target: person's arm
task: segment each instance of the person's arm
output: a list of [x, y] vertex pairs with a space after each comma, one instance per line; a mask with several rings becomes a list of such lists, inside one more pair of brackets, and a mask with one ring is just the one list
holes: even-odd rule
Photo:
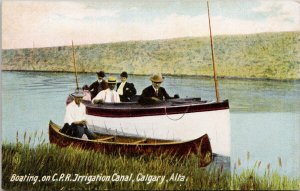
[[103, 103], [103, 100], [101, 99], [93, 99], [92, 103], [94, 104], [98, 104]]
[[162, 93], [165, 99], [165, 100], [169, 99], [173, 99], [172, 98], [167, 92], [164, 88], [161, 87]]
[[64, 123], [69, 123], [67, 124], [71, 125], [73, 121], [72, 115], [71, 117], [71, 112], [68, 106], [67, 105], [65, 114], [64, 119]]
[[83, 120], [79, 121], [74, 121], [73, 124], [80, 125], [86, 125], [87, 123], [87, 121], [86, 120]]
[[172, 99], [180, 98], [179, 97], [179, 95], [177, 94], [174, 95], [174, 97], [172, 97], [168, 94], [164, 88], [162, 88], [163, 95], [165, 98], [165, 100]]
[[103, 103], [104, 96], [102, 95], [104, 95], [104, 91], [100, 91], [92, 100], [91, 102], [94, 104]]
[[82, 119], [81, 120], [73, 122], [74, 124], [86, 126], [87, 125], [86, 116], [86, 106], [84, 104], [80, 103], [80, 109], [81, 107], [80, 114], [80, 118], [78, 119]]
[[137, 91], [136, 92], [136, 88], [135, 88], [133, 83], [131, 83], [131, 97], [136, 95]]
[[90, 91], [94, 90], [94, 86], [95, 82], [94, 82], [88, 87], [89, 91]]
[[156, 101], [160, 101], [158, 98], [154, 97], [151, 96], [151, 91], [150, 93], [148, 89], [144, 89], [138, 101], [140, 104], [152, 104], [158, 102]]
[[118, 93], [116, 91], [115, 93], [115, 103], [120, 103], [121, 101], [120, 102], [120, 97]]

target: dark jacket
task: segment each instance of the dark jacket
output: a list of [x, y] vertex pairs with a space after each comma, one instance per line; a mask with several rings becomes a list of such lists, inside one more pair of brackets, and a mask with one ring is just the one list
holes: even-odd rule
[[[131, 101], [131, 98], [137, 94], [135, 93], [137, 93], [133, 83], [126, 82], [123, 88], [123, 95], [120, 95], [120, 101], [123, 102], [127, 102]], [[121, 83], [119, 83], [121, 82], [117, 83], [117, 91], [119, 87]]]
[[166, 92], [165, 88], [161, 87], [158, 90], [158, 95], [155, 94], [155, 91], [152, 85], [151, 85], [144, 89], [139, 99], [139, 103], [144, 104], [151, 104], [156, 102], [155, 100], [151, 99], [151, 97], [155, 97], [163, 101], [164, 100], [173, 99], [173, 97], [169, 96], [170, 95]]
[[103, 79], [101, 83], [100, 83], [97, 81], [93, 82], [89, 87], [89, 91], [91, 92], [91, 99], [93, 99], [99, 92], [108, 88], [108, 85], [106, 81], [104, 80]]

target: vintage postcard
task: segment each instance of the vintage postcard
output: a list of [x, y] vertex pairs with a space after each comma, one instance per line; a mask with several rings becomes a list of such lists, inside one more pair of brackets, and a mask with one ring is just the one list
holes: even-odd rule
[[1, 100], [1, 189], [6, 190], [208, 190], [300, 190], [300, 69], [299, 64], [300, 2], [296, 0], [249, 0], [245, 1], [231, 0], [96, 0], [42, 0], [2, 0]]

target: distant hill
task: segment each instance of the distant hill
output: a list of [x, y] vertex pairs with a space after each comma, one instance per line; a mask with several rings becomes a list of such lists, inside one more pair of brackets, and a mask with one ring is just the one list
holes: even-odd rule
[[[95, 72], [101, 69], [109, 73], [119, 73], [125, 70], [131, 74], [150, 74], [158, 71], [164, 74], [175, 75], [190, 75], [213, 76], [211, 57], [210, 42], [209, 37], [196, 37], [194, 38], [181, 38], [166, 40], [140, 41], [134, 41], [103, 44], [85, 45], [75, 46], [75, 54], [78, 72]], [[252, 78], [277, 79], [300, 79], [299, 36], [300, 32], [283, 32], [281, 33], [264, 33], [247, 35], [219, 36], [214, 37], [215, 60], [217, 65], [217, 72], [218, 76], [227, 77]], [[58, 47], [27, 49], [17, 49], [3, 50], [2, 55], [2, 70], [56, 71], [74, 72], [72, 50], [71, 46]]]

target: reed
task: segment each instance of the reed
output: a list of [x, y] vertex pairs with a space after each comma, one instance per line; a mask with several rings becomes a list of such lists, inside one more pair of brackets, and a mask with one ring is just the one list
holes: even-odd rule
[[[198, 157], [194, 155], [187, 158], [177, 158], [170, 156], [163, 155], [159, 156], [125, 156], [120, 154], [106, 155], [91, 151], [87, 151], [70, 147], [62, 148], [47, 143], [43, 140], [39, 140], [37, 145], [31, 137], [27, 135], [24, 141], [16, 143], [4, 143], [2, 146], [2, 185], [4, 189], [9, 190], [117, 190], [196, 190], [231, 190], [229, 189], [238, 190], [294, 190], [299, 189], [299, 185], [300, 178], [294, 179], [284, 176], [280, 176], [278, 173], [270, 171], [270, 166], [266, 168], [266, 173], [260, 177], [255, 171], [261, 166], [261, 162], [255, 163], [254, 167], [246, 170], [239, 174], [234, 171], [232, 174], [224, 169], [223, 164], [219, 165], [210, 165], [205, 168], [198, 167]], [[26, 181], [20, 182], [16, 182], [10, 181], [13, 174], [18, 175], [39, 176], [39, 180], [44, 176], [52, 176], [56, 173], [59, 175], [64, 174], [92, 176], [93, 175], [110, 176], [114, 174], [123, 175], [132, 175], [134, 180], [138, 174], [149, 175], [166, 176], [166, 180], [162, 181], [148, 183], [147, 181], [97, 181], [88, 183], [88, 181], [38, 181], [35, 183]], [[178, 180], [179, 175], [185, 177], [183, 181]], [[177, 176], [177, 180], [169, 179], [173, 176]], [[34, 139], [37, 139], [35, 134]]]

